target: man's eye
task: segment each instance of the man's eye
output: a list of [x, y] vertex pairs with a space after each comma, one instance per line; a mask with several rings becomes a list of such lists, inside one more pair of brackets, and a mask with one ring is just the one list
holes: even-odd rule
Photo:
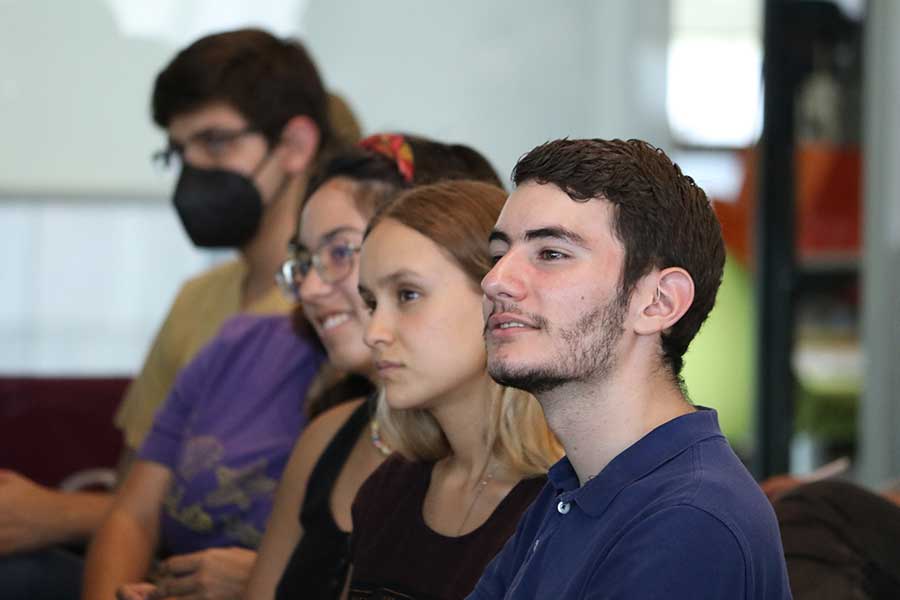
[[542, 260], [551, 261], [555, 261], [560, 260], [566, 258], [566, 255], [564, 253], [554, 250], [545, 249], [539, 252], [539, 258]]
[[202, 142], [206, 149], [211, 154], [218, 154], [224, 152], [231, 140], [224, 135], [211, 133], [203, 138]]
[[503, 255], [495, 255], [490, 257], [491, 266], [492, 265], [496, 265], [503, 257]]

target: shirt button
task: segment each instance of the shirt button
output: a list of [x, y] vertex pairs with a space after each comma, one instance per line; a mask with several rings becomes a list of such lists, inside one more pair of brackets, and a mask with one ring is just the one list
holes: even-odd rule
[[558, 504], [557, 509], [559, 513], [564, 515], [567, 514], [570, 510], [570, 503], [561, 501]]

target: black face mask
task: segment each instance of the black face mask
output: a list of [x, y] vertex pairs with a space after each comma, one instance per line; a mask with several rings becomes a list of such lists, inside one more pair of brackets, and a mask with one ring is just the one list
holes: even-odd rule
[[262, 198], [256, 186], [250, 178], [232, 171], [217, 169], [199, 169], [184, 163], [174, 193], [173, 202], [187, 233], [196, 247], [241, 247], [253, 237], [258, 230], [263, 210]]

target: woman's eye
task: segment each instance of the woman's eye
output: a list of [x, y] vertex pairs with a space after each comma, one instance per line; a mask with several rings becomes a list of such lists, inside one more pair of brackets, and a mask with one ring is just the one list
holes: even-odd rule
[[415, 300], [420, 297], [420, 293], [412, 290], [398, 290], [398, 299], [401, 304], [407, 303]]
[[337, 246], [332, 248], [330, 253], [333, 260], [336, 261], [344, 261], [351, 257], [353, 253], [352, 249], [348, 246]]
[[491, 256], [490, 259], [491, 265], [496, 265], [503, 257], [503, 255], [494, 255], [496, 256]]

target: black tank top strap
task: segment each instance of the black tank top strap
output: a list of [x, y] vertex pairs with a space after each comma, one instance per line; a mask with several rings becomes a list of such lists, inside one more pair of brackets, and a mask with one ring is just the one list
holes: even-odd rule
[[289, 600], [302, 597], [308, 600], [337, 600], [343, 588], [349, 566], [349, 535], [338, 528], [330, 509], [330, 498], [334, 485], [358, 438], [369, 422], [371, 417], [374, 396], [354, 410], [329, 443], [314, 467], [307, 485], [307, 492], [299, 516], [304, 532], [303, 537], [294, 549], [276, 590], [276, 600]]
[[319, 520], [315, 514], [322, 510], [326, 511], [330, 516], [330, 498], [333, 487], [359, 436], [371, 420], [371, 398], [354, 410], [329, 443], [314, 467], [307, 484], [307, 491], [301, 511], [301, 521], [305, 521], [307, 516], [315, 520]]

